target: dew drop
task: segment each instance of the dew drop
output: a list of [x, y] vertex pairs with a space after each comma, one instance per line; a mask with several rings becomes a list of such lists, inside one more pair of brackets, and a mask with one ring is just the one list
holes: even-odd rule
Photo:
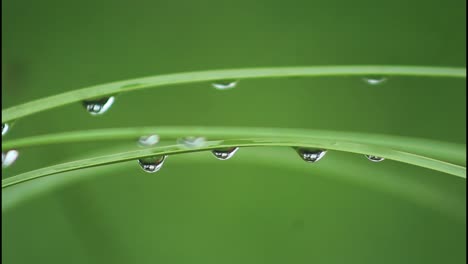
[[224, 90], [231, 89], [237, 86], [238, 80], [233, 80], [235, 81], [230, 80], [228, 81], [219, 81], [212, 83], [212, 86], [217, 89], [220, 90]]
[[364, 81], [369, 84], [372, 85], [378, 85], [386, 81], [386, 78], [382, 77], [367, 77], [363, 79], [365, 80]]
[[365, 155], [367, 159], [373, 162], [380, 162], [384, 160], [384, 158], [376, 156], [370, 155]]
[[139, 138], [138, 143], [141, 146], [145, 147], [154, 145], [158, 143], [160, 139], [160, 138], [158, 135], [154, 134], [153, 135], [143, 136]]
[[157, 156], [149, 157], [138, 159], [138, 162], [141, 168], [146, 172], [150, 173], [154, 173], [160, 170], [167, 156], [168, 155], [164, 155], [160, 156]]
[[299, 155], [304, 161], [314, 163], [312, 162], [316, 162], [323, 158], [327, 151], [326, 150], [314, 149], [300, 148], [296, 148], [296, 150]]
[[6, 134], [9, 130], [10, 129], [10, 125], [7, 123], [2, 123], [2, 136]]
[[213, 155], [218, 159], [221, 160], [227, 160], [233, 157], [236, 152], [237, 152], [239, 148], [237, 147], [234, 147], [230, 148], [225, 148], [212, 150]]
[[19, 155], [19, 152], [16, 150], [8, 150], [10, 151], [2, 152], [2, 168], [6, 168], [12, 165], [17, 159]]
[[100, 115], [108, 111], [109, 108], [111, 107], [115, 100], [115, 96], [110, 96], [112, 97], [107, 97], [94, 100], [87, 100], [83, 101], [83, 104], [87, 111], [92, 115]]
[[191, 148], [197, 148], [202, 147], [206, 145], [206, 139], [203, 137], [187, 137], [183, 138], [179, 138], [177, 141], [177, 143], [184, 146], [184, 147]]

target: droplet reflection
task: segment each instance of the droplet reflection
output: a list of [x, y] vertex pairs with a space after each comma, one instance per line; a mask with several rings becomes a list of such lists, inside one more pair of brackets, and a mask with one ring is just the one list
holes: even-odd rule
[[235, 81], [219, 81], [212, 83], [212, 86], [217, 89], [220, 90], [224, 90], [231, 89], [237, 86], [238, 81], [237, 80]]
[[151, 146], [156, 144], [159, 142], [160, 138], [158, 135], [154, 134], [153, 135], [143, 136], [139, 138], [138, 143], [140, 146], [145, 147]]
[[2, 123], [2, 136], [6, 134], [9, 130], [10, 129], [10, 125], [7, 123]]
[[326, 150], [314, 149], [300, 148], [296, 148], [296, 151], [299, 155], [304, 161], [313, 163], [318, 161], [323, 158], [327, 151]]
[[378, 85], [386, 81], [386, 78], [382, 77], [367, 77], [363, 79], [365, 80], [364, 81], [369, 84], [372, 85]]
[[157, 156], [149, 157], [138, 159], [138, 162], [141, 168], [146, 172], [150, 173], [154, 173], [160, 170], [167, 156], [165, 155], [161, 155], [163, 156]]
[[2, 152], [2, 168], [6, 168], [12, 165], [17, 159], [19, 155], [19, 152], [16, 150], [8, 150], [10, 151]]
[[87, 111], [92, 115], [99, 115], [103, 114], [108, 111], [110, 107], [111, 107], [115, 100], [115, 96], [110, 96], [112, 97], [107, 97], [99, 99], [93, 100], [87, 100], [83, 101], [83, 104]]
[[218, 149], [212, 150], [213, 155], [218, 159], [221, 160], [227, 160], [233, 157], [236, 152], [237, 152], [239, 148], [237, 147], [231, 147], [233, 148], [228, 148]]
[[187, 137], [183, 138], [179, 138], [177, 141], [177, 143], [187, 148], [198, 148], [202, 147], [206, 145], [206, 139], [203, 137]]
[[370, 155], [365, 155], [367, 159], [373, 162], [380, 162], [384, 160], [384, 158], [376, 156]]

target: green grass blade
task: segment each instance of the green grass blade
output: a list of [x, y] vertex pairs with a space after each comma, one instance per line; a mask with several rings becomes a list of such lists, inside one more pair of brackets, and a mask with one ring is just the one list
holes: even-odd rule
[[[466, 167], [419, 154], [392, 148], [384, 144], [380, 145], [367, 143], [362, 140], [358, 141], [341, 140], [334, 138], [292, 137], [289, 135], [288, 137], [278, 138], [272, 138], [267, 136], [247, 139], [233, 139], [208, 141], [206, 145], [200, 148], [190, 149], [182, 148], [178, 145], [160, 147], [156, 147], [133, 151], [121, 152], [109, 155], [79, 160], [52, 166], [25, 173], [2, 180], [2, 188], [38, 178], [63, 172], [98, 166], [137, 159], [157, 155], [168, 155], [185, 153], [189, 152], [210, 150], [218, 148], [233, 147], [276, 146], [297, 146], [349, 152], [363, 154], [371, 154], [389, 159], [419, 166], [457, 176], [462, 178], [466, 178]], [[464, 155], [458, 150], [451, 150], [454, 155]], [[178, 130], [177, 135], [187, 133], [187, 130]], [[205, 133], [203, 135], [215, 138], [215, 134], [208, 135]], [[438, 143], [437, 147], [449, 147]], [[247, 135], [249, 128], [243, 132]], [[211, 131], [208, 129], [204, 129], [204, 132]], [[412, 146], [413, 148], [418, 149], [418, 146]]]
[[447, 77], [462, 78], [466, 78], [466, 70], [462, 68], [438, 67], [408, 66], [387, 66], [369, 65], [367, 66], [323, 66], [301, 67], [265, 68], [239, 69], [219, 70], [194, 72], [160, 75], [127, 80], [88, 87], [40, 99], [12, 107], [2, 110], [2, 122], [8, 122], [33, 114], [50, 109], [77, 102], [87, 99], [101, 97], [136, 90], [156, 87], [190, 83], [232, 79], [296, 77], [331, 76], [367, 76], [372, 75], [395, 76]]
[[204, 136], [211, 140], [216, 139], [271, 139], [314, 140], [331, 140], [351, 142], [369, 145], [376, 145], [441, 160], [459, 165], [466, 166], [466, 145], [443, 142], [425, 139], [378, 134], [304, 129], [264, 128], [219, 127], [176, 126], [178, 127], [144, 127], [124, 128], [102, 129], [56, 133], [11, 140], [2, 143], [2, 150], [14, 149], [52, 144], [57, 144], [117, 140], [135, 140], [144, 135], [158, 134], [162, 140], [173, 140], [181, 137], [193, 135]]

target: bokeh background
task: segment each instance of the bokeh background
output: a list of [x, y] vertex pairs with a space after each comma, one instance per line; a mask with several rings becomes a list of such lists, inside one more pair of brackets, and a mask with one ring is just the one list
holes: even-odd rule
[[[26, 184], [11, 191], [13, 195], [24, 195], [22, 202], [2, 210], [2, 260], [8, 263], [466, 263], [465, 181], [443, 174], [390, 161], [375, 164], [358, 155], [331, 152], [318, 164], [306, 164], [289, 148], [256, 148], [240, 150], [232, 160], [219, 162], [206, 152], [170, 157], [158, 175], [147, 175], [132, 162], [62, 174]], [[35, 99], [96, 84], [150, 75], [199, 70], [276, 66], [388, 64], [466, 67], [466, 0], [332, 1], [328, 0], [256, 1], [137, 1], [103, 0], [62, 1], [2, 0], [2, 109]], [[37, 114], [15, 122], [11, 131], [2, 140], [55, 132], [101, 128], [178, 125], [304, 128], [391, 134], [466, 144], [466, 79], [397, 77], [372, 87], [356, 77], [241, 80], [237, 88], [227, 91], [216, 91], [208, 83], [174, 86], [120, 94], [110, 112], [98, 117], [90, 116], [79, 103]], [[2, 178], [46, 166], [127, 147], [131, 144], [89, 143], [76, 145], [52, 146], [20, 150], [20, 158], [13, 167], [2, 170]], [[62, 177], [76, 179], [61, 184]]]

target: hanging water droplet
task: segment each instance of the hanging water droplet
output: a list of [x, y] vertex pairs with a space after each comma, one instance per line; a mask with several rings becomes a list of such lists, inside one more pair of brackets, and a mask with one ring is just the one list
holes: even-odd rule
[[222, 160], [226, 160], [232, 158], [239, 148], [237, 147], [233, 147], [229, 148], [225, 148], [212, 150], [212, 152], [216, 158]]
[[381, 77], [376, 76], [372, 77], [366, 77], [365, 76], [364, 81], [367, 83], [371, 85], [377, 85], [382, 83], [387, 80], [386, 79], [385, 77]]
[[2, 168], [6, 168], [12, 165], [17, 159], [19, 155], [19, 152], [16, 150], [10, 150], [6, 152], [2, 152]]
[[367, 159], [373, 162], [380, 162], [384, 160], [384, 158], [376, 156], [370, 155], [365, 155]]
[[154, 145], [158, 143], [160, 139], [158, 135], [154, 134], [153, 135], [143, 136], [139, 138], [138, 143], [141, 146], [145, 147]]
[[236, 87], [238, 80], [231, 80], [227, 81], [219, 81], [212, 83], [212, 86], [217, 89], [220, 90], [225, 90], [230, 89]]
[[106, 112], [111, 107], [115, 100], [115, 96], [110, 96], [112, 97], [107, 97], [94, 100], [87, 100], [83, 101], [83, 104], [87, 111], [92, 115], [100, 115]]
[[2, 136], [6, 134], [9, 130], [10, 129], [10, 125], [7, 123], [2, 123]]
[[165, 160], [167, 156], [165, 155], [161, 155], [163, 156], [157, 156], [149, 157], [138, 159], [138, 162], [140, 166], [145, 172], [152, 173], [159, 171], [164, 163]]
[[199, 148], [205, 146], [206, 142], [206, 139], [203, 137], [187, 137], [183, 138], [179, 138], [177, 141], [177, 143], [184, 146], [184, 147], [191, 148]]
[[316, 162], [323, 158], [327, 151], [326, 150], [314, 149], [300, 148], [296, 148], [296, 150], [299, 155], [304, 161], [314, 163], [312, 162]]

